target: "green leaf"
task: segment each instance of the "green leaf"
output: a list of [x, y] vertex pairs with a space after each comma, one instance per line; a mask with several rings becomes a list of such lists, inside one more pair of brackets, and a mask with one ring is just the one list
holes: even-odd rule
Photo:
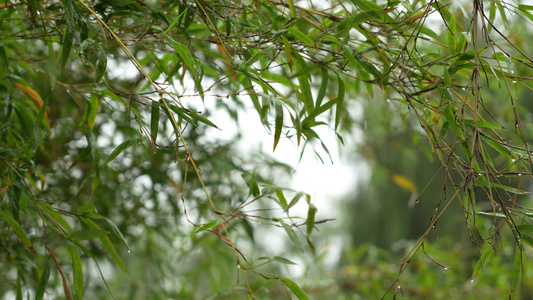
[[329, 77], [328, 70], [329, 69], [324, 67], [323, 69], [322, 67], [322, 74], [320, 86], [316, 101], [315, 107], [320, 107], [325, 96], [328, 85]]
[[116, 299], [113, 294], [106, 280], [98, 263], [98, 261], [95, 257], [92, 252], [91, 252], [85, 247], [78, 242], [74, 241], [72, 241], [72, 243], [83, 251], [84, 251], [85, 254], [92, 258], [92, 259], [95, 263], [102, 279], [108, 291], [113, 299]]
[[[490, 187], [495, 188], [499, 188], [514, 194], [527, 195], [531, 194], [530, 192], [512, 187], [507, 186], [500, 184], [492, 182], [491, 184], [490, 182]], [[489, 184], [485, 181], [476, 181], [475, 184], [476, 186], [483, 187], [489, 187]]]
[[337, 106], [336, 104], [335, 124], [335, 130], [337, 130], [343, 113], [344, 107], [345, 87], [344, 82], [339, 76], [338, 78], [338, 85], [339, 83], [338, 90], [338, 96], [336, 100]]
[[303, 33], [297, 29], [293, 28], [289, 28], [288, 31], [301, 41], [307, 45], [311, 47], [316, 47], [316, 46], [312, 40]]
[[83, 216], [89, 213], [97, 211], [94, 205], [92, 204], [86, 204], [81, 206], [78, 209], [78, 214], [81, 216]]
[[316, 206], [312, 204], [310, 204], [308, 210], [307, 218], [306, 223], [307, 235], [309, 236], [312, 232], [313, 229], [315, 225], [314, 223], [315, 221], [315, 217], [317, 210]]
[[245, 181], [247, 184], [249, 189], [249, 193], [248, 196], [252, 195], [255, 197], [259, 196], [260, 194], [260, 190], [258, 185], [255, 180], [255, 169], [252, 174], [248, 173], [248, 172], [241, 174], [241, 176]]
[[520, 284], [520, 281], [522, 277], [523, 259], [523, 254], [524, 256], [522, 249], [518, 244], [515, 251], [515, 255], [513, 267], [511, 283], [511, 289], [509, 295], [509, 299], [512, 300], [517, 299], [518, 292]]
[[19, 223], [14, 218], [7, 214], [1, 211], [0, 210], [0, 215], [5, 219], [12, 228], [17, 235], [19, 237], [26, 247], [30, 248], [30, 250], [33, 250], [32, 244], [30, 240]]
[[282, 205], [282, 207], [284, 210], [286, 209], [288, 204], [283, 192], [284, 191], [280, 189], [276, 189], [274, 190], [278, 198], [278, 199]]
[[338, 102], [336, 101], [328, 101], [323, 105], [317, 108], [302, 121], [302, 125], [304, 126], [313, 127], [308, 125], [313, 122], [317, 116], [329, 110], [334, 104], [338, 104]]
[[525, 234], [523, 234], [522, 237], [522, 241], [528, 245], [528, 246], [533, 247], [533, 238]]
[[88, 125], [91, 130], [94, 128], [95, 119], [98, 111], [99, 103], [99, 99], [97, 94], [93, 93], [92, 93], [90, 97], [90, 100], [86, 108], [87, 118], [86, 120]]
[[382, 11], [382, 8], [374, 2], [373, 1], [363, 0], [352, 0], [353, 3], [357, 6], [364, 12]]
[[74, 280], [74, 287], [78, 300], [81, 300], [83, 297], [84, 281], [83, 274], [83, 270], [82, 263], [80, 257], [75, 248], [75, 247], [71, 246], [70, 248], [72, 263], [73, 274]]
[[151, 128], [150, 126], [151, 134], [151, 138], [153, 143], [155, 144], [157, 139], [160, 115], [160, 106], [158, 102], [156, 101], [152, 101], [151, 106]]
[[449, 73], [447, 68], [445, 66], [444, 69], [444, 83], [446, 87], [450, 87], [452, 83], [450, 74]]
[[35, 299], [38, 300], [42, 300], [44, 295], [49, 278], [50, 274], [50, 266], [47, 259], [46, 259], [46, 263], [44, 268], [41, 274], [41, 279], [40, 277], [39, 283], [35, 292]]
[[195, 232], [196, 233], [200, 233], [215, 227], [216, 225], [217, 227], [217, 222], [216, 220], [212, 220], [206, 224], [201, 225]]
[[78, 231], [77, 231], [70, 234], [69, 238], [74, 241], [86, 240], [96, 238], [98, 238], [109, 234], [111, 232], [107, 231], [98, 229], [86, 229]]
[[126, 241], [125, 238], [122, 233], [117, 226], [113, 221], [107, 218], [104, 218], [105, 222], [110, 226], [113, 233], [114, 234], [122, 241], [128, 250], [130, 249], [129, 246]]
[[55, 211], [50, 207], [48, 203], [40, 201], [38, 204], [45, 212], [48, 217], [52, 219], [62, 227], [68, 231], [72, 231], [72, 229], [69, 223], [65, 220], [61, 214]]
[[501, 213], [489, 212], [475, 212], [476, 215], [482, 215], [494, 217], [506, 218], [506, 215], [505, 215]]
[[278, 256], [274, 256], [276, 257], [273, 257], [273, 260], [280, 262], [287, 265], [298, 265], [298, 264], [293, 262], [290, 260], [283, 257]]
[[105, 52], [102, 47], [98, 47], [97, 54], [98, 60], [97, 58], [96, 72], [95, 81], [95, 85], [98, 84], [104, 75], [107, 67], [107, 57]]
[[522, 233], [532, 233], [533, 231], [533, 224], [522, 224], [517, 226], [518, 230]]
[[287, 61], [292, 72], [292, 64], [291, 51], [291, 47], [289, 41], [283, 36], [281, 36], [284, 45], [284, 49]]
[[290, 289], [297, 298], [301, 300], [307, 300], [309, 299], [305, 292], [294, 282], [291, 280], [285, 277], [283, 277], [280, 279], [283, 284]]
[[273, 151], [275, 151], [277, 145], [280, 139], [283, 126], [283, 109], [282, 105], [280, 101], [276, 101], [274, 102], [275, 110], [275, 127], [274, 142]]
[[116, 148], [113, 151], [109, 156], [104, 163], [102, 167], [105, 167], [108, 163], [114, 159], [119, 155], [125, 150], [133, 145], [142, 144], [142, 139], [136, 139], [132, 140], [128, 140], [122, 143]]
[[471, 279], [474, 279], [484, 267], [488, 262], [491, 257], [493, 256], [494, 252], [495, 251], [491, 248], [488, 249], [488, 250], [484, 252], [482, 256], [481, 256], [474, 269]]
[[293, 230], [291, 226], [286, 223], [282, 220], [279, 220], [279, 222], [282, 226], [288, 235], [289, 237], [298, 248], [303, 252], [303, 247], [297, 236], [295, 231]]
[[177, 43], [179, 44], [174, 44], [174, 47], [178, 54], [189, 67], [189, 68], [193, 70], [194, 73], [196, 73], [195, 70], [194, 66], [195, 66], [193, 58], [190, 51], [185, 45], [181, 44]]
[[[107, 252], [115, 262], [120, 268], [127, 272], [126, 268], [120, 256], [116, 250], [114, 246], [110, 240], [107, 236], [104, 236], [99, 238], [100, 240]], [[85, 217], [81, 217], [82, 222], [83, 222], [88, 226], [93, 229], [100, 229], [100, 228], [95, 222], [90, 219]]]
[[72, 46], [74, 35], [74, 28], [70, 21], [71, 20], [67, 20], [63, 38], [62, 48], [61, 55], [61, 71], [63, 71], [69, 56]]

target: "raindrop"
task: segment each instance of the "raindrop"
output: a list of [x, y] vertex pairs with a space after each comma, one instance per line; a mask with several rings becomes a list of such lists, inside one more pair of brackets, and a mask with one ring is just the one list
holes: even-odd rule
[[417, 198], [415, 201], [416, 205], [417, 204], [419, 203], [419, 199]]
[[521, 174], [520, 172], [518, 175], [519, 177], [523, 175]]
[[437, 227], [434, 225], [431, 227], [434, 229]]
[[515, 162], [517, 160], [513, 158], [512, 161], [513, 162]]
[[399, 289], [401, 289], [401, 286], [399, 285], [396, 287]]
[[470, 282], [473, 283], [474, 281], [474, 279], [471, 279]]
[[444, 270], [448, 270], [448, 267], [444, 267]]
[[240, 264], [239, 265], [238, 263], [237, 268], [240, 269]]
[[515, 71], [511, 70], [511, 74], [514, 74], [514, 72]]
[[512, 81], [513, 84], [516, 84], [516, 81]]
[[130, 249], [126, 250], [129, 252], [127, 253], [131, 253]]
[[390, 99], [387, 99], [387, 102], [390, 103]]

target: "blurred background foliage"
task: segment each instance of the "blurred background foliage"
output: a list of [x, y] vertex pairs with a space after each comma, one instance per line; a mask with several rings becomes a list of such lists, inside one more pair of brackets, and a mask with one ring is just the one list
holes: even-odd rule
[[[531, 250], [531, 152], [528, 145], [532, 131], [530, 33], [533, 6], [500, 1], [463, 3], [414, 1], [331, 1], [321, 5], [312, 1], [102, 1], [65, 0], [59, 1], [6, 1], [0, 5], [0, 248], [0, 293], [6, 299], [248, 299], [328, 298], [343, 299], [372, 299], [404, 295], [408, 299], [532, 298], [531, 269], [527, 260]], [[263, 126], [270, 143], [268, 152], [289, 139], [300, 151], [312, 151], [327, 164], [331, 145], [324, 144], [320, 127], [348, 146], [342, 150], [346, 159], [365, 160], [371, 171], [336, 208], [340, 216], [334, 221], [318, 212], [310, 195], [289, 188], [294, 169], [243, 137], [250, 128], [248, 115]], [[327, 257], [335, 252], [341, 254], [333, 262]]]

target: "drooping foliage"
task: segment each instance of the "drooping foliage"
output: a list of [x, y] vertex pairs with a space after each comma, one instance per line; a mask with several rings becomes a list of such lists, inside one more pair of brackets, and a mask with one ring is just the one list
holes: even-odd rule
[[[304, 151], [314, 150], [321, 159], [330, 154], [315, 128], [324, 126], [342, 142], [359, 124], [355, 110], [362, 101], [369, 106], [388, 105], [391, 132], [405, 126], [417, 131], [416, 138], [427, 145], [427, 156], [441, 164], [442, 191], [423, 236], [404, 260], [392, 289], [398, 294], [402, 274], [451, 203], [459, 203], [474, 243], [496, 242], [502, 227], [509, 228], [515, 237], [516, 253], [510, 296], [517, 296], [527, 245], [533, 245], [529, 215], [524, 178], [530, 178], [532, 158], [528, 143], [530, 118], [526, 101], [531, 85], [529, 74], [533, 62], [528, 56], [528, 32], [516, 30], [532, 21], [531, 6], [496, 1], [464, 3], [432, 1], [270, 1], [195, 1], [66, 0], [60, 1], [6, 1], [0, 5], [0, 179], [2, 248], [0, 289], [20, 297], [30, 294], [41, 300], [45, 295], [92, 299], [105, 292], [118, 298], [145, 299], [154, 293], [164, 298], [240, 297], [283, 298], [290, 294], [307, 300], [306, 292], [279, 269], [294, 263], [270, 250], [260, 239], [269, 230], [285, 232], [288, 240], [308, 256], [319, 252], [311, 235], [322, 222], [310, 195], [286, 188], [292, 170], [262, 151], [243, 154], [240, 134], [248, 130], [242, 116], [251, 112], [271, 137], [273, 151], [281, 140], [291, 140]], [[392, 181], [419, 196], [409, 178], [393, 170]], [[234, 137], [220, 137], [224, 117], [238, 125]], [[478, 218], [491, 218], [494, 225], [488, 233], [479, 229]], [[105, 275], [112, 267], [114, 281]]]

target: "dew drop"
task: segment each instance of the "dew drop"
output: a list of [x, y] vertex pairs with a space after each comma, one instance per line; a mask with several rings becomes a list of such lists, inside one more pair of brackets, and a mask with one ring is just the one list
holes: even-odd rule
[[390, 99], [387, 99], [387, 102], [390, 103]]
[[448, 267], [444, 267], [444, 270], [448, 270]]
[[470, 282], [473, 283], [474, 281], [474, 279], [471, 279]]
[[237, 269], [240, 269], [241, 268], [239, 263], [237, 266]]
[[516, 81], [512, 81], [513, 84], [516, 84]]
[[521, 174], [520, 172], [518, 175], [519, 177], [523, 175]]
[[515, 71], [511, 70], [511, 74], [514, 74], [514, 72]]
[[399, 289], [401, 289], [401, 286], [399, 285], [396, 287]]
[[127, 253], [131, 253], [130, 249], [126, 250], [129, 252]]

